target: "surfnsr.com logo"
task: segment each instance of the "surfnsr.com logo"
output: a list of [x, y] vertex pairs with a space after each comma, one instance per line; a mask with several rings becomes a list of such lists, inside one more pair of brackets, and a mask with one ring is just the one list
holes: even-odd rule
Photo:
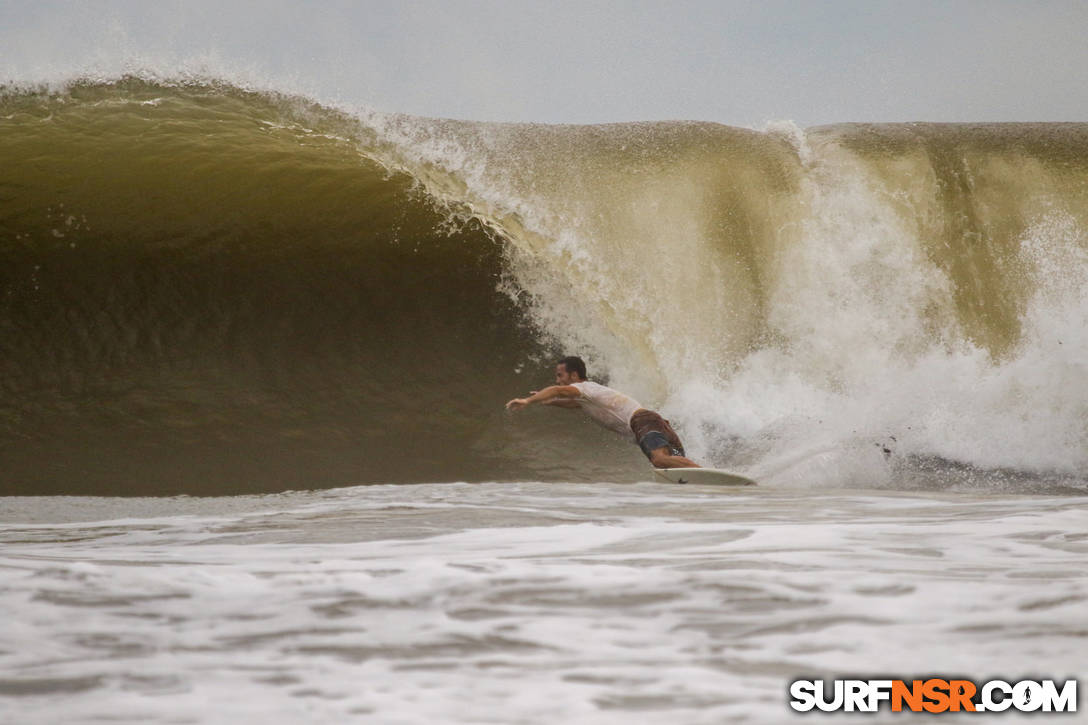
[[1001, 712], [1012, 709], [1022, 712], [1077, 712], [1077, 680], [1068, 680], [1060, 684], [1053, 680], [1024, 680], [1014, 683], [1001, 680], [992, 680], [979, 684], [968, 680], [931, 678], [924, 680], [879, 679], [811, 680], [796, 680], [789, 685], [790, 705], [795, 711], [806, 712], [816, 709], [821, 711], [876, 712], [885, 704], [894, 712], [906, 711], [935, 713], [954, 712]]

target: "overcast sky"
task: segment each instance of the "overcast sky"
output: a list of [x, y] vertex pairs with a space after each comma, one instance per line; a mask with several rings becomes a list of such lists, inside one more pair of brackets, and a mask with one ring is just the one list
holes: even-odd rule
[[1084, 0], [978, 0], [910, 1], [808, 0], [743, 2], [482, 0], [360, 1], [125, 0], [74, 2], [51, 0], [0, 0], [0, 79], [21, 81], [65, 78], [80, 72], [118, 73], [127, 67], [144, 67], [168, 74], [202, 68], [220, 76], [333, 101], [422, 115], [487, 120], [589, 123], [638, 120], [694, 119], [757, 127], [769, 120], [790, 119], [803, 126], [844, 121], [1088, 121], [1088, 3]]

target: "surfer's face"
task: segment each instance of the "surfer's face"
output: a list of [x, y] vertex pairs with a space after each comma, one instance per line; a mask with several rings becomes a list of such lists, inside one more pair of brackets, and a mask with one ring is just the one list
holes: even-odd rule
[[577, 376], [567, 371], [566, 366], [561, 363], [556, 366], [556, 385], [569, 385], [575, 382], [579, 382]]

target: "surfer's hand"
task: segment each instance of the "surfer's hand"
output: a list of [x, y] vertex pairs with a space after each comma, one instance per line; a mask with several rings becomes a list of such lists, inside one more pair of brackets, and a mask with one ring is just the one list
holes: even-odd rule
[[508, 411], [516, 411], [526, 407], [529, 403], [527, 398], [516, 398], [509, 401], [505, 406]]

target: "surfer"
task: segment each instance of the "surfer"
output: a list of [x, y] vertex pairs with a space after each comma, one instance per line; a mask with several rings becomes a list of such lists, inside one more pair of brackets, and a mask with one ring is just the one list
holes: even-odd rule
[[699, 465], [686, 457], [681, 441], [666, 419], [655, 412], [644, 408], [636, 401], [625, 394], [586, 379], [586, 365], [580, 357], [572, 356], [561, 359], [556, 366], [556, 385], [532, 392], [529, 397], [511, 399], [506, 405], [507, 410], [516, 411], [535, 403], [567, 408], [579, 408], [604, 427], [626, 437], [631, 435], [655, 468], [699, 468]]

